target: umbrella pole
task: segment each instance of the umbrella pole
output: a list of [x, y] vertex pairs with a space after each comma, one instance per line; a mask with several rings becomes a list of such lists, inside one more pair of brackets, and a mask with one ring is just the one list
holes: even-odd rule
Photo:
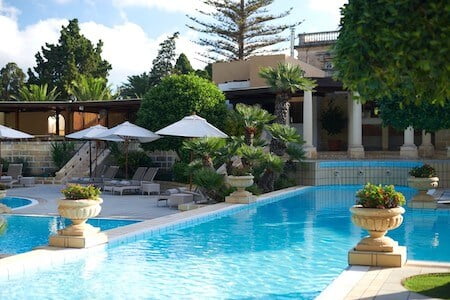
[[[192, 172], [189, 172], [189, 190], [192, 191], [192, 186], [193, 176]], [[193, 160], [193, 153], [191, 149], [190, 154], [190, 164]]]
[[125, 140], [125, 178], [128, 179], [128, 140]]
[[92, 153], [91, 144], [91, 140], [89, 140], [89, 177], [92, 178]]

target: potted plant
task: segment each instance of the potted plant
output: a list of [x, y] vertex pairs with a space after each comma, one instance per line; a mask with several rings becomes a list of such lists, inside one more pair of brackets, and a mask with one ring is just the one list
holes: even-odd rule
[[73, 224], [57, 232], [61, 235], [76, 236], [84, 236], [91, 233], [96, 233], [100, 230], [86, 223], [87, 219], [97, 216], [101, 210], [100, 204], [104, 201], [99, 197], [101, 193], [99, 188], [92, 186], [70, 185], [61, 191], [65, 198], [58, 201], [58, 211], [60, 215], [71, 220]]
[[[342, 109], [334, 104], [334, 100], [331, 100], [327, 108], [321, 112], [320, 116], [321, 126], [328, 134], [331, 137], [336, 135], [340, 133], [346, 126], [347, 122], [347, 118], [346, 118]], [[340, 140], [329, 138], [328, 141], [328, 147], [330, 151], [337, 151], [341, 149], [342, 145]]]
[[413, 201], [434, 201], [434, 198], [432, 196], [427, 194], [427, 191], [438, 186], [439, 179], [434, 168], [427, 164], [420, 167], [416, 167], [410, 170], [409, 174], [410, 176], [407, 181], [409, 186], [418, 190], [419, 190], [419, 194], [413, 198]]
[[400, 226], [403, 220], [402, 214], [406, 211], [401, 207], [405, 202], [405, 198], [402, 193], [395, 191], [394, 185], [388, 185], [384, 186], [367, 183], [363, 188], [356, 193], [358, 199], [355, 205], [350, 208], [352, 215], [351, 219], [354, 224], [367, 230], [370, 235], [359, 242], [354, 250], [361, 251], [392, 252], [398, 243], [390, 238], [385, 236], [388, 230], [394, 229]]
[[235, 203], [249, 203], [254, 201], [255, 197], [249, 192], [244, 189], [251, 186], [252, 186], [254, 181], [254, 177], [251, 172], [251, 167], [243, 165], [241, 159], [236, 159], [228, 170], [227, 183], [232, 187], [238, 189], [226, 198], [226, 202]]
[[6, 197], [6, 193], [7, 187], [6, 185], [0, 183], [0, 199]]

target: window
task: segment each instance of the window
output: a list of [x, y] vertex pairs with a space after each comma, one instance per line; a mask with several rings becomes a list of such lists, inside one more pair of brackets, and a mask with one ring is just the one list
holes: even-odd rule
[[56, 133], [56, 115], [50, 116], [48, 118], [48, 133], [51, 134], [56, 134], [62, 136], [66, 135], [65, 134], [65, 120], [63, 115], [59, 114], [59, 131], [60, 132]]

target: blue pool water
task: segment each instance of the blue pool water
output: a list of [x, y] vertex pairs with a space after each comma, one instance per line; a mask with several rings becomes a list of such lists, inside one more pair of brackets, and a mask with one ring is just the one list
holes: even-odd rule
[[5, 205], [11, 208], [17, 208], [19, 207], [28, 205], [32, 203], [32, 201], [28, 199], [17, 197], [5, 197], [0, 199], [0, 203]]
[[[55, 234], [57, 230], [63, 228], [63, 222], [70, 225], [70, 220], [64, 220], [58, 217], [40, 217], [13, 215], [3, 215], [3, 217], [6, 221], [6, 228], [5, 232], [0, 233], [0, 253], [14, 254], [29, 251], [38, 246], [44, 245], [48, 244], [48, 239], [50, 235]], [[87, 222], [94, 226], [99, 227], [103, 230], [111, 229], [117, 227], [131, 224], [137, 222], [130, 220], [118, 220], [96, 219], [92, 219]]]
[[365, 160], [363, 161], [353, 160], [351, 161], [329, 161], [319, 162], [319, 168], [324, 168], [347, 167], [386, 167], [405, 168], [410, 169], [415, 167], [419, 167], [423, 165], [423, 162], [417, 161], [369, 161]]
[[[28, 275], [26, 279], [20, 278], [0, 282], [0, 298], [17, 299], [31, 298], [63, 299], [314, 299], [347, 265], [347, 252], [365, 233], [351, 223], [348, 209], [354, 202], [354, 195], [359, 186], [324, 186], [303, 189], [296, 196], [259, 206], [251, 206], [247, 209], [207, 222], [113, 247], [88, 256], [76, 262], [54, 267], [50, 270]], [[450, 236], [448, 232], [450, 216], [448, 211], [407, 210], [404, 224], [389, 235], [409, 248], [409, 259], [450, 261]], [[416, 192], [412, 189], [399, 188], [408, 199]]]

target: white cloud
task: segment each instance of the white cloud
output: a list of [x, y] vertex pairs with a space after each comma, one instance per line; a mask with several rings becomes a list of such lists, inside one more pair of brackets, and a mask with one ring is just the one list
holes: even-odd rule
[[66, 4], [72, 1], [73, 0], [53, 0], [55, 3], [63, 5], [64, 4]]
[[194, 13], [196, 9], [208, 9], [204, 5], [202, 1], [198, 0], [114, 0], [114, 5], [121, 8], [130, 7], [143, 7], [151, 9], [155, 8], [170, 12]]
[[2, 0], [0, 0], [0, 16], [5, 16], [9, 18], [16, 20], [18, 15], [20, 14], [20, 10], [12, 6], [7, 6], [9, 5], [4, 4]]
[[[155, 39], [151, 39], [139, 25], [129, 22], [111, 27], [93, 22], [80, 23], [81, 32], [95, 44], [100, 38], [104, 43], [102, 55], [112, 66], [109, 79], [115, 86], [125, 81], [128, 76], [150, 71], [152, 61], [155, 57], [160, 43], [174, 32], [168, 32]], [[59, 33], [62, 25], [67, 25], [68, 21], [64, 19], [47, 19], [26, 27], [23, 30], [19, 29], [17, 21], [10, 17], [0, 16], [0, 39], [8, 43], [0, 43], [0, 68], [9, 62], [16, 62], [24, 71], [28, 68], [35, 66], [35, 55], [45, 43], [56, 43], [59, 37]], [[196, 38], [196, 33], [188, 32], [185, 36], [181, 36], [177, 41], [177, 53], [184, 52], [189, 58], [194, 67], [199, 68], [205, 65], [194, 59], [196, 52], [201, 50], [199, 46], [189, 41]]]
[[[309, 8], [313, 10], [321, 12], [326, 14], [333, 19], [332, 21], [337, 24], [339, 24], [340, 16], [340, 9], [344, 4], [348, 3], [348, 0], [309, 0], [308, 3]], [[323, 17], [326, 18], [326, 16]]]

